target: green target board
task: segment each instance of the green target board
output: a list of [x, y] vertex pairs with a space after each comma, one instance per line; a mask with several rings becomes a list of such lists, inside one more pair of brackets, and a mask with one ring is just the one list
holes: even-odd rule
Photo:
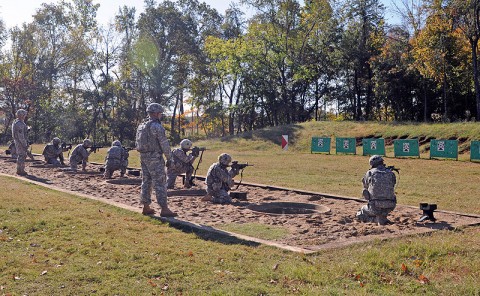
[[457, 160], [458, 160], [458, 140], [437, 140], [435, 139], [430, 141], [430, 158], [453, 158]]
[[311, 149], [311, 153], [326, 153], [330, 154], [331, 138], [329, 137], [312, 137]]
[[394, 157], [420, 157], [419, 148], [419, 144], [418, 139], [400, 139], [398, 140], [394, 140]]
[[470, 160], [473, 161], [480, 161], [480, 141], [473, 141], [471, 142], [470, 153]]
[[374, 139], [376, 138], [364, 138], [363, 140], [362, 138], [363, 155], [381, 155], [385, 156], [385, 140], [382, 138]]
[[336, 138], [336, 153], [355, 154], [356, 154], [356, 139], [354, 138]]

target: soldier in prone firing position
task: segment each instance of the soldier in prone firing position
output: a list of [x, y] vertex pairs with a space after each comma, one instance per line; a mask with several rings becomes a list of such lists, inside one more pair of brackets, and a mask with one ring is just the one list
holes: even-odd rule
[[61, 144], [61, 140], [57, 137], [53, 138], [52, 142], [46, 145], [43, 150], [42, 155], [44, 156], [46, 164], [51, 164], [55, 166], [65, 165], [64, 160], [63, 154], [63, 150], [60, 144]]
[[[176, 178], [179, 175], [185, 173], [185, 179], [184, 188], [191, 188], [190, 180], [194, 171], [193, 163], [199, 155], [199, 148], [196, 147], [192, 150], [193, 143], [188, 139], [183, 139], [180, 143], [180, 148], [177, 148], [172, 151], [172, 162], [167, 170], [167, 189], [173, 189], [175, 184]], [[187, 152], [191, 150], [193, 151], [187, 155]]]
[[85, 139], [82, 144], [78, 144], [73, 150], [71, 154], [69, 159], [70, 165], [70, 167], [73, 172], [77, 172], [77, 168], [78, 164], [82, 163], [82, 171], [86, 171], [86, 167], [88, 160], [89, 154], [90, 156], [91, 151], [87, 151], [87, 149], [91, 147], [92, 143], [89, 139]]
[[378, 155], [374, 155], [369, 160], [371, 169], [367, 171], [362, 180], [363, 186], [363, 196], [368, 202], [368, 204], [363, 206], [356, 214], [357, 219], [363, 222], [375, 222], [379, 225], [384, 225], [392, 223], [387, 218], [388, 214], [395, 209], [397, 203], [395, 193], [396, 176], [392, 171], [392, 169], [386, 168], [382, 157]]
[[119, 140], [114, 140], [111, 147], [107, 152], [105, 159], [106, 160], [105, 167], [104, 178], [111, 179], [114, 171], [119, 169], [122, 177], [124, 177], [128, 164], [128, 159], [129, 155], [128, 151], [124, 148]]
[[229, 169], [228, 168], [233, 158], [228, 154], [224, 153], [218, 156], [218, 162], [211, 165], [208, 171], [207, 176], [205, 182], [207, 186], [207, 195], [201, 200], [206, 201], [211, 201], [214, 203], [221, 203], [219, 204], [231, 203], [232, 199], [229, 194], [230, 189], [234, 184], [233, 178], [239, 173], [240, 169], [239, 167], [233, 166]]

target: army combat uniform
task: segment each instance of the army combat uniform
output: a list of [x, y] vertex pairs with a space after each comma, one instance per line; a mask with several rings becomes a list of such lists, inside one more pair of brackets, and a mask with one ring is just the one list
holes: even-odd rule
[[26, 175], [25, 168], [25, 161], [27, 156], [28, 150], [27, 132], [28, 130], [27, 126], [22, 119], [16, 119], [12, 125], [12, 135], [14, 140], [15, 148], [15, 152], [17, 156], [17, 174], [22, 175]]
[[188, 188], [190, 187], [190, 180], [192, 175], [194, 171], [193, 162], [195, 161], [196, 157], [191, 154], [187, 155], [185, 151], [181, 148], [177, 148], [172, 151], [172, 162], [170, 166], [167, 170], [167, 189], [173, 189], [175, 184], [176, 177], [181, 174], [185, 173], [185, 187]]
[[141, 198], [141, 203], [144, 205], [151, 205], [151, 198], [152, 184], [155, 191], [158, 204], [163, 208], [168, 208], [167, 203], [166, 175], [165, 168], [165, 161], [162, 155], [165, 155], [167, 161], [171, 162], [171, 155], [170, 146], [164, 128], [158, 119], [151, 119], [139, 125], [136, 136], [136, 145], [137, 149], [140, 153], [140, 157], [142, 173]]
[[43, 151], [42, 154], [44, 157], [47, 164], [51, 164], [57, 166], [64, 165], [64, 163], [63, 150], [61, 146], [50, 143], [45, 146]]
[[69, 159], [71, 171], [76, 172], [78, 164], [82, 163], [82, 170], [85, 171], [88, 160], [90, 153], [83, 144], [78, 144], [73, 150], [71, 154]]
[[107, 178], [112, 178], [112, 175], [115, 170], [120, 170], [121, 175], [122, 177], [125, 175], [128, 164], [128, 160], [129, 154], [127, 150], [123, 148], [120, 143], [120, 145], [113, 145], [107, 152], [104, 177]]
[[211, 165], [207, 173], [207, 176], [205, 182], [207, 186], [207, 195], [212, 196], [212, 203], [219, 203], [223, 204], [232, 202], [232, 198], [230, 197], [229, 192], [234, 183], [233, 179], [239, 172], [238, 170], [233, 168], [227, 169], [227, 166], [222, 166], [220, 162], [218, 162]]
[[391, 170], [386, 168], [382, 163], [376, 167], [369, 170], [365, 175], [362, 180], [364, 190], [363, 191], [363, 197], [368, 200], [368, 204], [363, 206], [357, 214], [358, 219], [365, 222], [377, 222], [382, 225], [388, 223], [387, 216], [388, 214], [395, 209], [397, 203], [395, 193], [394, 191], [396, 182], [396, 176]]

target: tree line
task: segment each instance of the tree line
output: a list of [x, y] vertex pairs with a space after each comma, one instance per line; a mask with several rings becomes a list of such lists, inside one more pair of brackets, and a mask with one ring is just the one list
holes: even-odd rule
[[[10, 127], [17, 109], [22, 108], [29, 110], [30, 139], [36, 142], [49, 141], [54, 135], [70, 141], [91, 137], [95, 142], [108, 143], [114, 138], [131, 143], [135, 137], [136, 127], [145, 117], [145, 107], [152, 102], [158, 102], [168, 110], [166, 126], [174, 144], [186, 136], [194, 138], [200, 135], [212, 137], [230, 135], [259, 128], [316, 120], [440, 121], [480, 120], [480, 100], [478, 60], [480, 29], [480, 0], [398, 0], [395, 5], [395, 12], [401, 23], [394, 25], [386, 23], [384, 6], [377, 0], [242, 0], [222, 13], [197, 0], [159, 1], [145, 0], [145, 10], [138, 15], [134, 7], [119, 7], [113, 22], [107, 25], [98, 25], [96, 15], [99, 5], [89, 0], [60, 1], [44, 3], [36, 11], [31, 22], [7, 30], [0, 19], [0, 108], [6, 116], [0, 142], [10, 139]], [[241, 8], [247, 6], [255, 12], [247, 18]]]

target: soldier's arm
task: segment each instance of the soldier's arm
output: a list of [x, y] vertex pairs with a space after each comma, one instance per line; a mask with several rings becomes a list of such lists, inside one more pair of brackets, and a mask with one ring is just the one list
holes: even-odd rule
[[171, 153], [175, 155], [175, 157], [179, 159], [182, 163], [187, 164], [192, 163], [195, 158], [194, 157], [190, 155], [186, 155], [181, 149], [176, 149]]
[[167, 160], [171, 160], [171, 149], [167, 138], [165, 132], [165, 130], [161, 124], [152, 124], [151, 129], [152, 127], [152, 133], [156, 138]]

